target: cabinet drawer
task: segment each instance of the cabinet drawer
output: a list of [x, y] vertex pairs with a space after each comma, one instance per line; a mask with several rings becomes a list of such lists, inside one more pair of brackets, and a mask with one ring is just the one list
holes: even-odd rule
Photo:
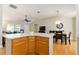
[[35, 39], [35, 37], [33, 36], [28, 36], [29, 39]]
[[35, 42], [35, 39], [29, 39], [30, 42]]
[[15, 43], [13, 43], [13, 47], [21, 45], [26, 45], [26, 41], [23, 40], [23, 41]]
[[36, 40], [37, 42], [37, 40], [40, 41], [48, 42], [50, 40], [46, 37], [37, 37]]
[[48, 45], [49, 43], [50, 42], [39, 41], [35, 42], [37, 43], [45, 45]]
[[19, 38], [17, 38], [12, 40], [12, 43], [16, 43], [21, 42], [27, 39], [26, 37], [21, 38], [23, 37]]

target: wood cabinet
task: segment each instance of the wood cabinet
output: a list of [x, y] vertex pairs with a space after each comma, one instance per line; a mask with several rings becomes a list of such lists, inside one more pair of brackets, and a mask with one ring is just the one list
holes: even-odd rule
[[28, 42], [28, 54], [35, 54], [35, 37], [33, 36], [29, 36], [28, 39], [29, 39]]
[[49, 53], [49, 41], [47, 37], [43, 37], [37, 36], [36, 39], [36, 53], [42, 55], [48, 55]]
[[35, 53], [42, 55], [48, 55], [49, 53], [49, 41], [47, 37], [35, 36], [27, 36], [25, 37], [17, 38], [12, 40], [12, 54], [15, 55], [20, 55], [33, 54], [37, 54]]
[[15, 55], [24, 55], [28, 53], [28, 41], [27, 37], [23, 37], [21, 38], [17, 38], [12, 40], [12, 54]]

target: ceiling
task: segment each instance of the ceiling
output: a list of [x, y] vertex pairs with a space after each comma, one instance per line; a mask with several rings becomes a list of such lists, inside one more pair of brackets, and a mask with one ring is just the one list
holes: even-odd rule
[[[9, 8], [9, 4], [5, 4], [4, 6], [3, 4], [3, 19], [10, 20], [20, 20], [18, 21], [22, 20], [20, 21], [24, 20], [26, 14], [28, 18], [28, 19], [33, 21], [34, 20], [42, 19], [55, 16], [56, 14], [56, 10], [59, 10], [59, 14], [72, 16], [76, 16], [76, 5], [72, 4], [17, 4], [15, 5], [19, 8], [14, 9], [10, 7]], [[37, 11], [40, 11], [40, 13], [37, 13]]]

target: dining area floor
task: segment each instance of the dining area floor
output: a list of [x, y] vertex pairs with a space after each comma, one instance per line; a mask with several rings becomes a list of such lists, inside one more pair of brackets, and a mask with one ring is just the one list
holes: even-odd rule
[[72, 40], [70, 45], [69, 43], [68, 45], [68, 42], [65, 46], [65, 44], [61, 44], [61, 41], [56, 42], [58, 43], [53, 43], [53, 55], [76, 55], [76, 41]]

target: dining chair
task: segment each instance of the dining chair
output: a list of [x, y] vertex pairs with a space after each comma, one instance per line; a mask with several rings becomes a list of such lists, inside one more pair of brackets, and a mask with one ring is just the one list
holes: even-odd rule
[[56, 31], [55, 35], [52, 37], [55, 38], [55, 39], [56, 44], [59, 38], [61, 41], [61, 45], [63, 43], [62, 36], [62, 31]]
[[5, 37], [2, 37], [2, 46], [5, 47]]
[[67, 38], [69, 43], [70, 44], [71, 44], [70, 37], [71, 37], [71, 33], [70, 31]]

